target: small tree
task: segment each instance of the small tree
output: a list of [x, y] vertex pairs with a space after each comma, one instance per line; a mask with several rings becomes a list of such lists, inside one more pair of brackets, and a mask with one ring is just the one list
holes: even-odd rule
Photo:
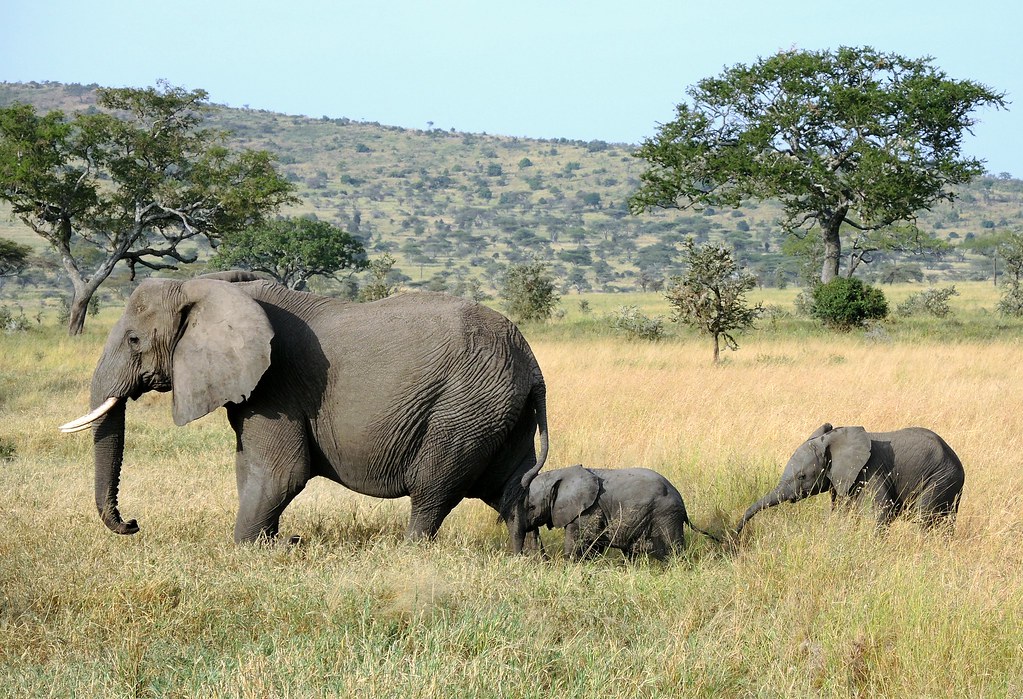
[[509, 315], [517, 321], [547, 320], [551, 317], [559, 300], [552, 278], [547, 274], [547, 265], [538, 260], [528, 264], [513, 265], [507, 270], [500, 296], [505, 300], [504, 306]]
[[998, 252], [1004, 263], [1006, 280], [1005, 290], [998, 304], [998, 309], [1001, 314], [1016, 317], [1023, 316], [1023, 231], [1005, 232], [999, 237]]
[[718, 363], [722, 341], [727, 349], [738, 350], [738, 345], [731, 333], [751, 328], [763, 309], [760, 303], [752, 307], [747, 306], [745, 294], [756, 286], [756, 278], [740, 268], [726, 247], [708, 243], [698, 247], [691, 238], [683, 242], [683, 260], [687, 268], [685, 275], [672, 277], [665, 294], [673, 310], [672, 320], [698, 329], [713, 338], [714, 362]]
[[358, 300], [364, 302], [379, 300], [387, 297], [394, 293], [396, 286], [389, 280], [396, 260], [392, 255], [385, 253], [379, 257], [368, 262], [367, 268], [369, 275], [369, 281], [358, 291]]
[[315, 275], [336, 279], [342, 270], [357, 270], [365, 268], [367, 263], [363, 245], [351, 235], [328, 223], [305, 218], [286, 218], [272, 221], [226, 235], [209, 265], [216, 269], [240, 268], [269, 274], [280, 283], [294, 289], [304, 289], [308, 280]]

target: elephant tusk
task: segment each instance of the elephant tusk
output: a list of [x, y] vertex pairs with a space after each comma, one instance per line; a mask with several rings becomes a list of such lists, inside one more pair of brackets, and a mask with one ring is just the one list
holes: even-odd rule
[[94, 410], [87, 414], [60, 426], [59, 431], [66, 433], [72, 433], [81, 431], [91, 426], [92, 423], [104, 415], [121, 400], [117, 397], [110, 397]]

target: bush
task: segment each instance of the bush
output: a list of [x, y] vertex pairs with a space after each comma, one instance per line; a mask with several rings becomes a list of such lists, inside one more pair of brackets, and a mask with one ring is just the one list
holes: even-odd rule
[[924, 315], [929, 315], [940, 318], [945, 318], [951, 315], [952, 311], [949, 305], [949, 299], [953, 296], [957, 296], [958, 292], [953, 286], [943, 288], [931, 288], [911, 294], [904, 302], [897, 307], [896, 313], [903, 316]]
[[530, 264], [513, 265], [506, 271], [500, 296], [505, 300], [504, 308], [515, 321], [545, 321], [553, 315], [559, 300], [552, 280], [547, 271], [547, 267], [544, 263], [537, 261]]
[[997, 310], [1003, 315], [1013, 317], [1023, 317], [1023, 287], [1018, 284], [1010, 284], [1005, 292], [997, 304]]
[[655, 341], [662, 339], [664, 331], [663, 318], [659, 316], [651, 318], [640, 312], [636, 306], [623, 306], [603, 318], [608, 326], [617, 333], [624, 334], [630, 339], [637, 339]]
[[872, 319], [884, 319], [888, 314], [888, 304], [883, 292], [878, 288], [864, 283], [857, 278], [838, 277], [825, 284], [818, 285], [813, 291], [811, 314], [830, 327], [846, 330]]
[[27, 331], [31, 326], [22, 309], [16, 314], [5, 306], [0, 306], [0, 330], [8, 334]]

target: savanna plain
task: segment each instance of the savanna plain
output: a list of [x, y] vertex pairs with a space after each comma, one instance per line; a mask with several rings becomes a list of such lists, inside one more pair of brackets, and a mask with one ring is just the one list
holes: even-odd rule
[[[5, 497], [0, 540], [0, 697], [802, 697], [1019, 697], [1023, 691], [1023, 416], [1023, 324], [996, 316], [997, 289], [977, 283], [960, 285], [952, 319], [902, 319], [846, 334], [823, 330], [809, 320], [777, 312], [739, 339], [742, 348], [714, 367], [708, 340], [673, 326], [661, 342], [630, 341], [607, 332], [598, 317], [622, 302], [667, 315], [667, 304], [657, 295], [563, 297], [564, 317], [546, 324], [522, 326], [546, 376], [552, 447], [548, 466], [649, 467], [664, 473], [681, 490], [695, 525], [725, 536], [753, 500], [774, 485], [787, 457], [822, 422], [884, 430], [919, 424], [937, 431], [959, 454], [968, 472], [957, 528], [949, 539], [901, 520], [882, 538], [867, 517], [832, 512], [827, 495], [760, 513], [737, 543], [722, 545], [695, 534], [672, 563], [627, 562], [616, 553], [581, 563], [562, 559], [560, 532], [542, 531], [549, 557], [508, 555], [506, 533], [491, 510], [472, 500], [459, 505], [430, 544], [403, 541], [408, 503], [362, 497], [331, 483], [314, 481], [283, 515], [282, 533], [303, 537], [298, 546], [265, 548], [232, 544], [235, 493], [232, 436], [222, 410], [181, 429], [172, 424], [169, 395], [148, 394], [129, 407], [120, 509], [142, 527], [137, 536], [118, 537], [102, 527], [93, 504], [90, 437], [59, 434], [56, 426], [86, 411], [91, 371], [119, 309], [104, 310], [80, 338], [68, 338], [55, 321], [23, 333], [0, 334], [0, 486]], [[772, 307], [790, 308], [795, 290], [757, 292]], [[894, 304], [913, 287], [884, 288]]]

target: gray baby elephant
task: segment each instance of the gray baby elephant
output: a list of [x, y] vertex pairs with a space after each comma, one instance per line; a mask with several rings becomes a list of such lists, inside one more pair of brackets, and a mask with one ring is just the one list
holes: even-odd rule
[[680, 549], [684, 542], [684, 524], [712, 538], [716, 538], [693, 526], [689, 519], [680, 493], [663, 475], [645, 468], [611, 469], [589, 469], [577, 464], [572, 467], [541, 472], [530, 484], [526, 498], [526, 531], [534, 531], [543, 525], [565, 529], [564, 551], [567, 558], [605, 552], [608, 547], [621, 549], [629, 559], [644, 553], [663, 561], [674, 550]]
[[754, 514], [784, 502], [795, 502], [807, 497], [830, 491], [833, 503], [838, 499], [872, 504], [875, 508], [878, 526], [883, 529], [896, 517], [906, 511], [915, 512], [924, 526], [931, 528], [943, 522], [952, 531], [964, 484], [964, 469], [956, 453], [939, 435], [925, 428], [911, 427], [889, 432], [866, 432], [863, 427], [837, 427], [825, 422], [794, 453], [785, 467], [778, 485], [747, 509], [736, 531], [737, 535]]

